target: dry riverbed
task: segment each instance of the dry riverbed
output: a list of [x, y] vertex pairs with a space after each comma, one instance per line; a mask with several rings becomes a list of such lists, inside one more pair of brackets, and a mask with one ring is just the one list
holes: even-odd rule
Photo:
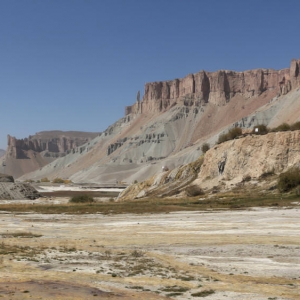
[[300, 299], [300, 206], [291, 209], [283, 208], [264, 208], [235, 211], [211, 212], [175, 212], [166, 214], [118, 215], [86, 214], [81, 215], [21, 213], [0, 212], [0, 254], [0, 298], [5, 299], [162, 299], [168, 297], [174, 299], [212, 299], [273, 300]]

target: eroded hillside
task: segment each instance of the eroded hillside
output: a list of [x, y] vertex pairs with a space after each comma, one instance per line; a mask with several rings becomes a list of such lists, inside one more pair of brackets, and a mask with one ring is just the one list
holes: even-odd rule
[[172, 196], [180, 193], [185, 196], [189, 189], [195, 190], [195, 196], [200, 195], [202, 191], [205, 192], [228, 191], [242, 184], [248, 183], [255, 186], [262, 183], [263, 180], [270, 175], [278, 175], [295, 166], [299, 167], [300, 157], [300, 130], [295, 131], [269, 133], [265, 135], [248, 134], [244, 137], [232, 140], [216, 145], [193, 163], [177, 168], [171, 171], [163, 171], [154, 176], [150, 179], [141, 183], [137, 183], [129, 187], [120, 195], [119, 200], [124, 200], [144, 197], [147, 196]]
[[142, 100], [138, 98], [135, 104], [125, 108], [125, 117], [119, 120], [100, 135], [82, 146], [76, 148], [66, 156], [57, 159], [40, 170], [25, 175], [20, 179], [39, 179], [43, 177], [53, 178], [58, 177], [69, 179], [75, 182], [113, 183], [117, 181], [125, 182], [129, 184], [135, 181], [141, 181], [161, 172], [163, 166], [171, 170], [192, 162], [198, 159], [201, 155], [201, 145], [206, 142], [214, 146], [220, 134], [235, 126], [239, 126], [245, 129], [261, 124], [276, 126], [283, 122], [296, 122], [299, 118], [300, 105], [299, 76], [299, 61], [293, 60], [289, 69], [276, 71], [263, 69], [241, 72], [225, 71], [196, 73], [181, 79], [146, 84], [144, 96]]

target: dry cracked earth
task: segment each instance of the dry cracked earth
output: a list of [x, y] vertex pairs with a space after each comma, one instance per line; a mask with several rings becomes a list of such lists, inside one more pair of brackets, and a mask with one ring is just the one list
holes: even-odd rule
[[240, 211], [207, 212], [179, 212], [165, 214], [119, 215], [86, 214], [82, 215], [50, 215], [30, 213], [17, 214], [2, 212], [0, 207], [0, 299], [7, 299], [167, 299], [200, 299], [204, 297], [211, 300], [224, 299], [240, 299], [273, 300], [300, 299], [300, 208], [286, 209], [256, 209]]

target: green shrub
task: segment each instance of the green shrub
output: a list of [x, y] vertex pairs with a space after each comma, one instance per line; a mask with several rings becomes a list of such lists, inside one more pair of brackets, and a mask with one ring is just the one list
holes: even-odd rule
[[202, 291], [190, 294], [194, 297], [206, 297], [210, 295], [215, 293], [215, 291], [213, 290], [206, 290]]
[[65, 180], [64, 180], [60, 178], [56, 178], [51, 182], [54, 183], [65, 183]]
[[218, 144], [220, 144], [227, 141], [228, 139], [227, 140], [227, 135], [225, 134], [221, 134], [218, 139]]
[[231, 129], [230, 129], [227, 135], [228, 135], [228, 140], [230, 140], [234, 139], [239, 136], [242, 135], [242, 129], [240, 127], [236, 127]]
[[65, 181], [64, 179], [64, 184], [68, 184], [72, 183], [72, 181], [67, 179]]
[[94, 198], [91, 196], [87, 194], [83, 194], [85, 195], [73, 196], [69, 201], [69, 202], [74, 203], [89, 203], [94, 202]]
[[258, 124], [260, 125], [257, 125], [253, 128], [252, 133], [255, 134], [261, 135], [266, 134], [270, 131], [269, 130], [266, 125], [262, 124]]
[[296, 130], [300, 130], [300, 122], [297, 122], [291, 125], [291, 130], [294, 130], [292, 131]]
[[46, 177], [43, 178], [39, 181], [44, 182], [50, 182], [50, 180]]
[[234, 139], [241, 135], [242, 135], [242, 129], [240, 127], [236, 127], [231, 129], [225, 134], [221, 134], [218, 139], [218, 144]]
[[295, 167], [291, 169], [284, 173], [280, 174], [277, 186], [280, 192], [287, 192], [296, 187], [299, 185], [300, 185], [300, 169]]
[[277, 127], [272, 129], [272, 132], [276, 132], [287, 131], [291, 130], [291, 129], [290, 125], [286, 123], [283, 123]]
[[210, 147], [208, 143], [204, 143], [201, 148], [202, 152], [205, 153], [210, 149]]

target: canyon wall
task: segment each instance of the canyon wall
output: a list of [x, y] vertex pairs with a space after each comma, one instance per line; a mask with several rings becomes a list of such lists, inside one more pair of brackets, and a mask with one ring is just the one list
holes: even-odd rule
[[283, 95], [300, 85], [299, 67], [300, 60], [291, 60], [290, 68], [280, 70], [266, 69], [259, 69], [240, 72], [222, 70], [215, 72], [211, 72], [201, 71], [195, 74], [191, 74], [181, 79], [176, 79], [169, 81], [165, 81], [146, 83], [144, 94], [142, 101], [137, 100], [135, 104], [125, 108], [125, 115], [132, 113], [159, 112], [179, 102], [183, 102], [186, 105], [198, 105], [205, 102], [210, 102], [216, 105], [223, 105], [236, 95], [240, 95], [246, 99], [257, 96], [268, 90], [275, 90], [279, 95]]
[[49, 132], [44, 131], [24, 139], [17, 139], [9, 135], [8, 136], [8, 147], [6, 152], [8, 156], [18, 159], [26, 158], [26, 152], [30, 150], [37, 152], [41, 152], [45, 151], [48, 153], [66, 154], [69, 151], [83, 144], [96, 137], [98, 133], [81, 132], [77, 132], [47, 131]]

